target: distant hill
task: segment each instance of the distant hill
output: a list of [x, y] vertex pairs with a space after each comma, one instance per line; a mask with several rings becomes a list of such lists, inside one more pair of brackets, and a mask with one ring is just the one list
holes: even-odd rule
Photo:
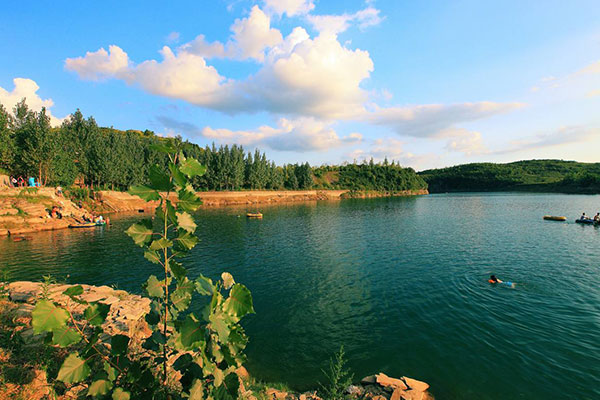
[[578, 193], [592, 194], [600, 192], [600, 163], [584, 163], [572, 161], [552, 160], [526, 160], [506, 164], [484, 163], [474, 163], [445, 168], [426, 170], [418, 173], [428, 184], [430, 193], [487, 191], [520, 191], [543, 192]]

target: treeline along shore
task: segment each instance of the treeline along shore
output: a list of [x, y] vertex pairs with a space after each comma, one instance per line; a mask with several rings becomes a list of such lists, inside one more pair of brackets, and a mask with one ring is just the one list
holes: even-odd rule
[[484, 163], [474, 163], [445, 168], [422, 171], [418, 174], [427, 182], [429, 191], [433, 193], [486, 191], [514, 191], [594, 194], [600, 193], [600, 163], [584, 163], [572, 161], [554, 160], [526, 160], [506, 164]]
[[43, 186], [61, 186], [68, 187], [74, 184], [99, 190], [125, 190], [133, 185], [148, 183], [150, 168], [156, 164], [162, 169], [168, 165], [168, 157], [155, 149], [157, 145], [176, 141], [186, 157], [194, 158], [207, 168], [205, 175], [194, 178], [191, 183], [196, 191], [283, 190], [314, 190], [325, 189], [348, 190], [355, 192], [374, 191], [390, 194], [415, 190], [420, 192], [428, 187], [425, 182], [412, 168], [404, 168], [395, 162], [367, 163], [312, 167], [307, 163], [278, 166], [259, 150], [248, 152], [241, 146], [208, 146], [204, 148], [179, 138], [163, 138], [148, 130], [118, 130], [113, 128], [99, 127], [93, 117], [85, 118], [79, 109], [64, 120], [60, 127], [51, 127], [49, 117], [44, 108], [39, 112], [30, 111], [24, 98], [11, 112], [0, 106], [0, 173], [10, 177], [34, 178]]

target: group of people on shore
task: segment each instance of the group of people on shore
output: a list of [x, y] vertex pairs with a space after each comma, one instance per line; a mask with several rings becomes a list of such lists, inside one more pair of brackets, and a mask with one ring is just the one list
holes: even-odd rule
[[585, 220], [592, 221], [598, 223], [600, 223], [600, 212], [596, 214], [593, 218], [588, 217], [585, 212], [583, 212], [581, 218], [580, 216], [580, 220]]
[[10, 183], [12, 187], [39, 187], [41, 186], [40, 182], [36, 180], [37, 179], [33, 177], [29, 177], [26, 181], [22, 176], [17, 177], [11, 176], [10, 179]]

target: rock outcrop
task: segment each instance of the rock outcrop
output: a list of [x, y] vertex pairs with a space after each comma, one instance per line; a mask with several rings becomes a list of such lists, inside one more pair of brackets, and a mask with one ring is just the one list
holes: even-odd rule
[[[78, 207], [65, 197], [57, 194], [55, 188], [41, 188], [37, 189], [21, 188], [1, 188], [0, 193], [0, 236], [12, 235], [17, 236], [35, 232], [62, 229], [66, 228], [88, 212]], [[62, 215], [62, 219], [50, 218], [49, 212], [54, 206], [58, 207]]]
[[[89, 302], [98, 302], [110, 305], [110, 311], [103, 325], [104, 331], [110, 335], [123, 334], [136, 339], [144, 338], [151, 334], [143, 318], [150, 308], [150, 299], [131, 294], [123, 290], [118, 290], [105, 286], [81, 285], [84, 293], [78, 297]], [[69, 305], [76, 319], [80, 317], [86, 307], [75, 303], [67, 296], [63, 294], [66, 289], [75, 285], [59, 284], [44, 285], [38, 282], [21, 281], [9, 283], [8, 288], [9, 299], [19, 304], [17, 311], [24, 317], [29, 317], [36, 301], [43, 296], [63, 306]], [[33, 338], [33, 329], [22, 332], [25, 338]]]

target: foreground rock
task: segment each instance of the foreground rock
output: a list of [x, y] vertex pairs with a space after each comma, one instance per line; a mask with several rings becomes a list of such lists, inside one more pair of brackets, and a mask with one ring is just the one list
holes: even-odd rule
[[[129, 336], [133, 345], [152, 334], [143, 318], [150, 308], [150, 299], [105, 286], [81, 285], [84, 293], [78, 297], [89, 302], [98, 302], [110, 305], [110, 311], [103, 325], [104, 331], [111, 335], [122, 334]], [[23, 321], [27, 321], [27, 328], [19, 332], [24, 340], [29, 343], [42, 340], [42, 335], [34, 335], [30, 325], [31, 313], [38, 298], [45, 297], [64, 306], [68, 305], [77, 319], [83, 313], [84, 307], [74, 303], [66, 296], [62, 294], [66, 289], [76, 285], [58, 284], [45, 285], [37, 282], [21, 281], [8, 284], [7, 290], [9, 299], [16, 305], [14, 312], [16, 317]], [[427, 383], [406, 377], [396, 378], [390, 377], [383, 373], [364, 377], [358, 385], [349, 386], [346, 390], [346, 395], [350, 398], [358, 400], [433, 400], [433, 396], [428, 391], [429, 387]], [[283, 391], [263, 385], [258, 393], [248, 389], [251, 386], [257, 387], [257, 383], [252, 378], [244, 367], [240, 367], [236, 372], [240, 380], [241, 394], [240, 398], [250, 400], [264, 399], [271, 400], [321, 400], [316, 391], [302, 393]], [[45, 380], [45, 372], [42, 379]]]

